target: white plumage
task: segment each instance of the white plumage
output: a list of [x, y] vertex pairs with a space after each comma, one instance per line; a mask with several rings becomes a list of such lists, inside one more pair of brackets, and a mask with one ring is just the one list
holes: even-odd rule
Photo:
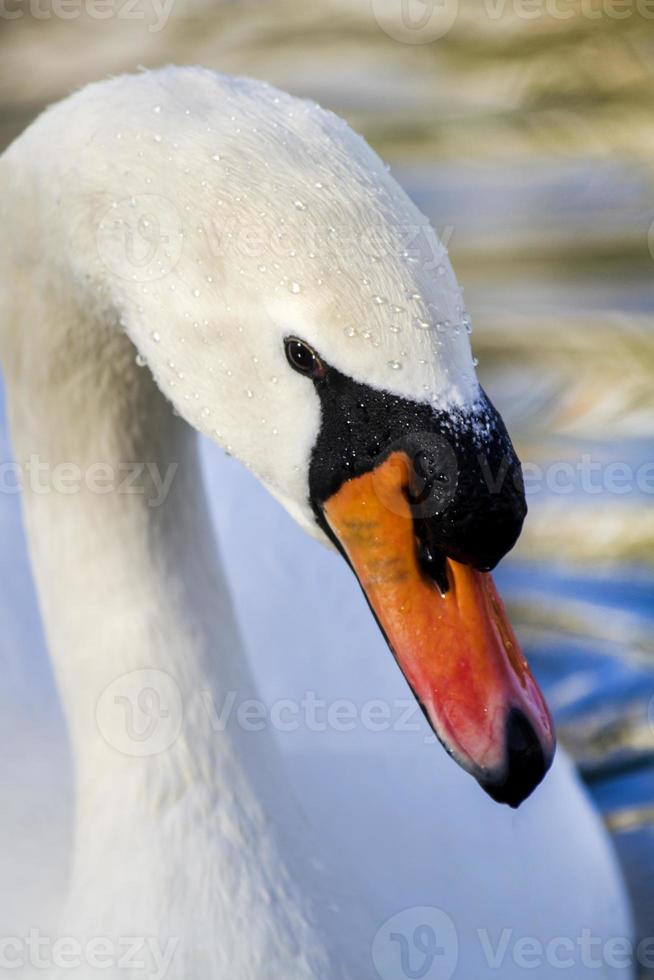
[[[214, 551], [193, 428], [232, 452], [278, 497], [301, 526], [319, 537], [306, 492], [308, 464], [320, 419], [314, 390], [285, 363], [282, 340], [289, 332], [304, 337], [336, 366], [362, 382], [445, 407], [473, 402], [477, 391], [460, 291], [435, 235], [371, 150], [336, 117], [257, 82], [229, 79], [198, 69], [168, 70], [96, 84], [45, 113], [0, 160], [4, 236], [0, 245], [2, 349], [14, 450], [21, 464], [38, 457], [50, 476], [64, 462], [86, 475], [99, 461], [114, 469], [137, 459], [147, 463], [128, 492], [97, 492], [84, 480], [75, 492], [39, 492], [27, 474], [24, 506], [31, 556], [46, 634], [69, 731], [77, 800], [70, 859], [70, 886], [54, 896], [58, 936], [155, 936], [174, 943], [168, 978], [251, 980], [272, 976], [305, 980], [374, 977], [372, 938], [385, 919], [406, 907], [438, 906], [452, 918], [459, 935], [458, 977], [491, 975], [479, 929], [496, 945], [504, 928], [521, 937], [577, 939], [587, 927], [599, 938], [629, 935], [629, 913], [608, 844], [564, 758], [517, 815], [491, 803], [430, 739], [416, 715], [413, 730], [308, 731], [304, 706], [296, 732], [252, 731], [232, 719], [223, 732], [217, 714], [233, 694], [237, 704], [256, 696], [245, 648], [268, 700], [287, 698], [297, 705], [309, 690], [326, 699], [406, 701], [410, 696], [344, 563], [306, 539], [251, 477], [207, 443], [207, 480], [223, 556], [222, 566]], [[174, 739], [157, 753], [125, 752], [125, 698], [141, 693], [144, 675], [183, 711]], [[29, 896], [12, 910], [27, 926], [41, 919]], [[501, 967], [502, 980], [523, 975], [510, 948]], [[36, 726], [19, 713], [16, 729], [27, 744]], [[150, 507], [162, 488], [152, 475], [172, 477], [164, 503]], [[28, 626], [34, 614], [29, 604], [6, 612]], [[68, 861], [65, 831], [55, 864]], [[102, 975], [143, 976], [143, 971], [115, 970]], [[45, 864], [54, 839], [43, 833]], [[538, 976], [561, 975], [550, 963]], [[608, 965], [592, 976], [618, 976]]]

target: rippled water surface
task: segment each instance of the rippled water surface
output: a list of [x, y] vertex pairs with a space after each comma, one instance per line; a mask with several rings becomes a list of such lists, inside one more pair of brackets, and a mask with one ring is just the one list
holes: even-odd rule
[[[264, 78], [342, 112], [377, 148], [447, 242], [474, 323], [473, 341], [484, 385], [504, 415], [525, 465], [530, 513], [521, 543], [497, 575], [522, 641], [553, 706], [561, 739], [574, 755], [613, 832], [634, 893], [642, 931], [654, 922], [654, 701], [654, 446], [654, 306], [652, 246], [654, 151], [654, 43], [651, 28], [636, 18], [521, 21], [510, 13], [491, 19], [481, 6], [461, 3], [459, 17], [448, 34], [430, 44], [402, 44], [383, 32], [366, 3], [177, 3], [164, 29], [153, 31], [148, 5], [143, 22], [24, 18], [0, 24], [0, 138], [10, 140], [43, 106], [83, 82], [114, 72], [173, 61], [194, 62]], [[40, 70], [23, 71], [27, 59]]]

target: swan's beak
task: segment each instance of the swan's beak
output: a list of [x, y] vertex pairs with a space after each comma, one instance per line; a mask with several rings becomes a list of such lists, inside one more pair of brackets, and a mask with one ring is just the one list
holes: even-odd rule
[[553, 725], [545, 702], [521, 652], [490, 574], [442, 556], [438, 574], [426, 570], [410, 498], [412, 466], [407, 454], [396, 450], [375, 468], [343, 483], [322, 505], [325, 520], [354, 571], [395, 656], [437, 736], [462, 767], [471, 773], [494, 799], [516, 807], [533, 791], [550, 767], [555, 747]]

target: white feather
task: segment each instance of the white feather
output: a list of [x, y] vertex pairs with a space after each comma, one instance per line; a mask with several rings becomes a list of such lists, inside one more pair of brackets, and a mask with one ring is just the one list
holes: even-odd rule
[[[386, 917], [407, 906], [437, 905], [454, 920], [460, 937], [459, 977], [491, 975], [477, 930], [575, 941], [585, 927], [602, 939], [630, 933], [629, 914], [608, 842], [564, 759], [517, 816], [495, 805], [429, 741], [422, 723], [412, 732], [300, 732], [277, 749], [277, 734], [233, 723], [217, 730], [214, 711], [235, 693], [238, 702], [257, 696], [244, 650], [247, 646], [267, 695], [299, 699], [310, 688], [328, 697], [406, 699], [407, 692], [345, 566], [304, 537], [254, 481], [212, 450], [207, 473], [228, 574], [215, 553], [193, 428], [229, 449], [281, 500], [305, 530], [317, 533], [307, 498], [308, 458], [318, 430], [319, 408], [312, 387], [287, 368], [283, 336], [299, 333], [336, 366], [366, 383], [443, 406], [472, 403], [477, 394], [459, 287], [435, 235], [371, 150], [337, 117], [258, 82], [225, 78], [200, 69], [168, 69], [93, 85], [45, 113], [0, 160], [3, 191], [0, 294], [1, 344], [14, 449], [21, 465], [43, 463], [49, 476], [64, 463], [85, 474], [100, 461], [114, 470], [135, 459], [147, 464], [128, 491], [94, 492], [85, 481], [75, 492], [43, 492], [25, 468], [24, 514], [40, 606], [70, 739], [76, 799], [68, 889], [50, 861], [59, 935], [82, 938], [140, 936], [175, 942], [168, 978], [251, 980], [270, 976], [306, 980], [373, 977], [372, 939]], [[112, 692], [138, 696], [147, 677], [151, 687], [163, 682], [169, 710], [183, 709], [173, 742], [156, 754], [124, 752], [125, 716]], [[50, 755], [38, 728], [23, 717], [16, 722], [25, 740]], [[27, 904], [20, 912], [25, 927], [48, 917]], [[62, 806], [62, 829], [57, 857], [61, 866], [70, 836]], [[158, 507], [159, 477], [169, 472], [173, 483]], [[509, 956], [502, 978], [523, 973]], [[143, 971], [115, 969], [103, 976], [144, 976]], [[134, 363], [137, 349], [151, 370]]]

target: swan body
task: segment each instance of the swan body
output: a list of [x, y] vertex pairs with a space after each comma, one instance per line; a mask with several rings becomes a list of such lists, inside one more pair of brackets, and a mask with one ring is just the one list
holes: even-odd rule
[[[578, 939], [586, 928], [602, 941], [631, 935], [628, 909], [610, 848], [564, 757], [558, 759], [544, 783], [517, 814], [496, 805], [434, 744], [422, 719], [407, 733], [356, 728], [351, 739], [328, 730], [275, 733], [220, 713], [225, 704], [258, 700], [249, 660], [270, 696], [299, 702], [318, 685], [355, 703], [375, 696], [389, 703], [407, 699], [407, 690], [343, 562], [301, 534], [300, 529], [328, 543], [307, 493], [308, 469], [321, 424], [321, 406], [312, 386], [285, 361], [284, 337], [306, 337], [334, 369], [361, 384], [456, 415], [479, 399], [460, 291], [446, 255], [426, 222], [365, 143], [334, 115], [254, 81], [226, 78], [201, 69], [171, 69], [94, 84], [43, 114], [0, 158], [4, 234], [0, 246], [0, 339], [14, 452], [22, 467], [24, 519], [43, 624], [66, 722], [76, 786], [67, 884], [55, 898], [56, 934], [89, 942], [95, 937], [156, 936], [161, 945], [143, 950], [150, 974], [178, 978], [332, 980], [407, 976], [374, 936], [399, 911], [435, 905], [451, 918], [459, 939], [455, 977], [493, 975], [487, 954], [508, 927], [512, 938]], [[138, 740], [155, 704], [164, 707], [164, 742], [150, 749]], [[575, 976], [629, 977], [629, 968], [576, 962]], [[509, 952], [502, 963], [502, 978], [522, 976], [524, 968]], [[143, 969], [112, 966], [103, 976], [144, 976]], [[136, 713], [136, 738], [126, 739], [126, 706]], [[221, 540], [222, 562], [207, 531], [213, 518]], [[250, 474], [219, 453], [216, 442], [248, 466]], [[560, 965], [544, 962], [538, 976], [559, 976]], [[133, 461], [129, 489], [115, 480]], [[282, 503], [294, 522], [261, 490], [261, 484]], [[195, 429], [208, 437], [200, 460]], [[73, 975], [94, 975], [87, 961]]]

